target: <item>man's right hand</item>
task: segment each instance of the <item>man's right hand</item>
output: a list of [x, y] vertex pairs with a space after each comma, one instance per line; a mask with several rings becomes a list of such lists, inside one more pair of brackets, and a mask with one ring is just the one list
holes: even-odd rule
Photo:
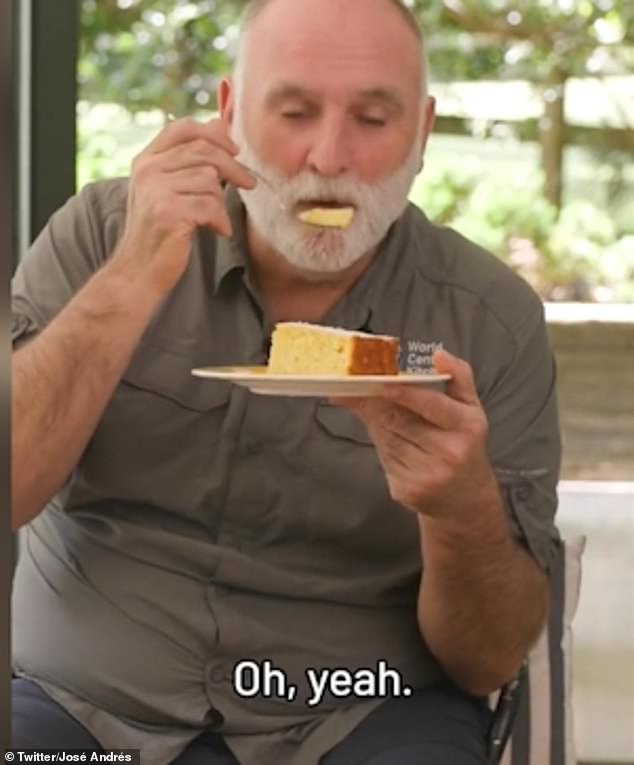
[[204, 124], [185, 118], [171, 123], [133, 160], [129, 189], [126, 226], [115, 256], [121, 264], [125, 260], [135, 273], [143, 273], [151, 286], [161, 294], [167, 294], [183, 274], [189, 259], [192, 235], [197, 226], [208, 226], [219, 236], [231, 236], [231, 224], [225, 205], [222, 181], [228, 181], [237, 187], [251, 189], [257, 183], [246, 168], [235, 159], [239, 149], [230, 138], [227, 124], [218, 118]]

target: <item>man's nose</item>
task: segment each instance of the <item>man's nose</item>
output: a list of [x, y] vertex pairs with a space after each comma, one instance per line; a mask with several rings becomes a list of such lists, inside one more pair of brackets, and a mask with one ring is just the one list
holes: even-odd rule
[[333, 119], [321, 124], [315, 134], [307, 159], [309, 170], [324, 177], [337, 177], [349, 171], [349, 154], [342, 124], [337, 119]]

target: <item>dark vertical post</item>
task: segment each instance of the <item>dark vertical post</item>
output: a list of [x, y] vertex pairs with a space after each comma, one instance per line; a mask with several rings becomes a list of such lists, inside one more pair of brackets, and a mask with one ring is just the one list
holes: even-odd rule
[[30, 233], [32, 240], [39, 233], [52, 213], [66, 201], [75, 191], [77, 72], [80, 0], [32, 0], [31, 89], [30, 99], [31, 111]]
[[0, 3], [0, 746], [10, 739], [10, 609], [9, 604], [13, 565], [13, 540], [10, 523], [10, 506], [9, 401], [10, 385], [9, 362], [9, 291], [8, 287], [15, 243], [14, 146], [15, 133], [13, 124], [15, 83], [14, 76], [14, 4], [10, 3]]

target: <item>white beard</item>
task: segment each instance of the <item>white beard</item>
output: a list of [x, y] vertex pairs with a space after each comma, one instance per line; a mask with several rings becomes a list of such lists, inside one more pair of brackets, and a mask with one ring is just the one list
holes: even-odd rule
[[[238, 189], [251, 222], [259, 236], [292, 266], [305, 272], [311, 272], [316, 276], [334, 275], [349, 268], [378, 245], [407, 206], [410, 189], [419, 171], [422, 152], [422, 138], [416, 141], [402, 166], [390, 176], [376, 184], [367, 184], [347, 176], [334, 179], [324, 178], [310, 171], [305, 171], [288, 178], [261, 162], [245, 137], [238, 110], [232, 129], [232, 138], [241, 148], [238, 159], [269, 180], [278, 191], [277, 195], [265, 183], [259, 182], [254, 190]], [[296, 205], [301, 202], [318, 200], [355, 206], [354, 219], [347, 229], [319, 228], [303, 223], [297, 218]], [[280, 198], [286, 208], [280, 209]]]

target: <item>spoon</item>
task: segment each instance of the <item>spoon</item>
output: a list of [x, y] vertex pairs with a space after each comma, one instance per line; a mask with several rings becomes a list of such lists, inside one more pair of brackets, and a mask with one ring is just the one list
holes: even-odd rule
[[247, 170], [250, 173], [257, 179], [265, 184], [277, 198], [277, 201], [282, 211], [287, 212], [288, 208], [282, 199], [277, 188], [271, 181], [261, 174], [250, 167], [241, 160], [239, 161]]

